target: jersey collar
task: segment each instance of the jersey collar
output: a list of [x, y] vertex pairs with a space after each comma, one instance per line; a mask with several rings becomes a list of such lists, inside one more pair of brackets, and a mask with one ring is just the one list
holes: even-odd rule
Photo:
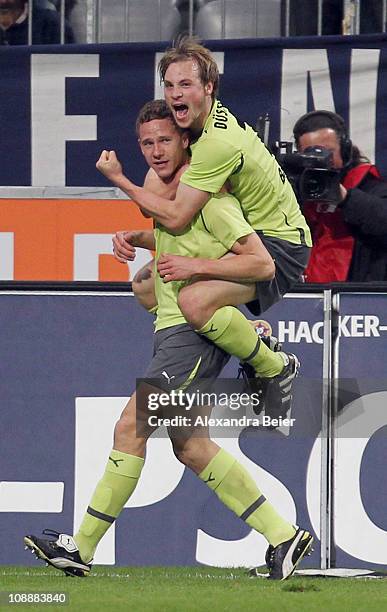
[[211, 120], [213, 117], [213, 112], [214, 108], [218, 101], [215, 98], [212, 105], [209, 113], [207, 117], [204, 125], [202, 130], [193, 138], [191, 139], [190, 144], [194, 144], [199, 140], [203, 133], [207, 133], [207, 131], [210, 125]]

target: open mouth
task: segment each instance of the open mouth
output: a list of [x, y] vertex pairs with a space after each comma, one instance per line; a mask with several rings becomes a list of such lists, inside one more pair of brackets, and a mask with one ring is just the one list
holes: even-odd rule
[[153, 164], [154, 169], [157, 169], [157, 171], [164, 170], [162, 169], [168, 168], [168, 161], [154, 161]]
[[187, 116], [188, 112], [188, 106], [183, 104], [177, 104], [179, 105], [174, 105], [174, 110], [176, 114], [177, 119], [183, 119]]

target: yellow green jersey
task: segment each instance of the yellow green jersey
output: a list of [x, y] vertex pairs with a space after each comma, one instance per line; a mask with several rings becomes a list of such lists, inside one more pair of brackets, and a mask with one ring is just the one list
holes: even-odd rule
[[238, 201], [228, 193], [218, 193], [212, 197], [186, 228], [177, 235], [170, 234], [161, 224], [156, 224], [155, 231], [156, 252], [155, 263], [155, 290], [158, 306], [155, 327], [156, 331], [175, 325], [187, 323], [177, 304], [178, 293], [188, 281], [173, 281], [164, 283], [157, 270], [157, 261], [160, 255], [165, 253], [190, 257], [198, 257], [208, 259], [218, 259], [230, 250], [236, 241], [242, 237], [250, 234], [254, 231], [244, 218]]
[[272, 154], [268, 150], [255, 132], [248, 124], [240, 122], [220, 101], [215, 100], [200, 137], [191, 144], [192, 157], [190, 165], [180, 179], [182, 183], [213, 194], [218, 193], [227, 180], [229, 190], [239, 201], [244, 215], [251, 226], [265, 235], [275, 237], [296, 244], [312, 245], [310, 231], [300, 209], [292, 188], [283, 171]]

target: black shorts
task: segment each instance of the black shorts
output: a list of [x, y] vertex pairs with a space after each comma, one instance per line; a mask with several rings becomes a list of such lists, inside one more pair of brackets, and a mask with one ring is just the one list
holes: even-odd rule
[[167, 392], [180, 389], [187, 390], [193, 385], [197, 385], [199, 379], [205, 379], [209, 384], [217, 378], [231, 357], [207, 339], [194, 331], [188, 324], [181, 324], [158, 331], [155, 335], [154, 346], [154, 354], [151, 362], [143, 378], [152, 381], [153, 385]]
[[271, 255], [275, 263], [276, 270], [274, 279], [270, 281], [261, 281], [256, 283], [256, 299], [246, 304], [251, 313], [255, 315], [260, 315], [270, 307], [277, 302], [298, 282], [302, 282], [302, 275], [309, 259], [311, 248], [305, 245], [297, 245], [284, 240], [272, 237], [263, 236], [261, 232], [257, 232], [264, 245]]

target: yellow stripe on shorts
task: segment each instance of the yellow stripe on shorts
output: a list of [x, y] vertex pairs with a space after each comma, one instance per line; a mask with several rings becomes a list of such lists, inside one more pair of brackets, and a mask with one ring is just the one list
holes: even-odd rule
[[194, 379], [197, 373], [201, 363], [202, 359], [200, 356], [195, 366], [184, 383], [179, 387], [179, 390], [185, 390], [191, 383]]

